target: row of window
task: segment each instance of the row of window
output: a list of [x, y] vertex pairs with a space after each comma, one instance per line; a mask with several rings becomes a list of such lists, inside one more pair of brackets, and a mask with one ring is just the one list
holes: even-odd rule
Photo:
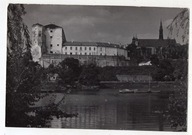
[[[80, 53], [77, 53], [76, 51], [74, 55], [94, 55], [93, 53], [86, 53], [86, 52], [85, 53], [81, 53], [81, 52]], [[73, 55], [73, 53], [72, 52], [69, 53], [69, 55]], [[99, 55], [106, 55], [106, 54], [101, 53]], [[51, 54], [53, 54], [53, 51], [50, 51]], [[66, 55], [68, 55], [68, 53], [67, 52], [65, 52]], [[115, 56], [115, 53], [114, 56]], [[55, 52], [56, 53], [56, 52]], [[96, 54], [95, 54], [96, 55]]]
[[[93, 49], [90, 47], [83, 47], [79, 47], [79, 50], [83, 50], [83, 49], [84, 48], [84, 50], [91, 50]], [[78, 47], [75, 47], [75, 50], [78, 50]], [[70, 47], [70, 50], [74, 49], [72, 48], [74, 47]], [[94, 46], [93, 50], [95, 51], [96, 49]], [[66, 51], [68, 47], [65, 47], [65, 49]]]
[[[50, 44], [50, 47], [53, 47], [53, 44]], [[59, 46], [59, 44], [56, 45]]]
[[[92, 55], [94, 54], [88, 53], [80, 53], [78, 54], [76, 51], [75, 55]], [[68, 54], [73, 55], [73, 53], [71, 52]], [[53, 54], [53, 51], [50, 51], [51, 54]], [[66, 55], [69, 53], [65, 52]], [[99, 54], [102, 55], [102, 53]]]
[[[86, 53], [86, 52], [84, 53], [80, 53], [78, 54], [76, 51], [75, 55], [93, 55], [92, 53]], [[73, 55], [73, 53], [71, 52], [68, 54]], [[67, 54], [69, 53], [65, 52], [66, 55], [69, 55]], [[101, 52], [100, 55], [103, 55]]]

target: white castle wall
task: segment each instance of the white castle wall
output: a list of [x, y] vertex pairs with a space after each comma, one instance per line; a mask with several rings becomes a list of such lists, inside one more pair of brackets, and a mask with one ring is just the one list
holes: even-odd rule
[[63, 37], [62, 33], [63, 35], [62, 30], [62, 28], [58, 28], [50, 29], [52, 28], [48, 28], [45, 30], [46, 40], [46, 44], [48, 52], [48, 53], [53, 54], [58, 54], [62, 53], [62, 46], [63, 40], [62, 35]]

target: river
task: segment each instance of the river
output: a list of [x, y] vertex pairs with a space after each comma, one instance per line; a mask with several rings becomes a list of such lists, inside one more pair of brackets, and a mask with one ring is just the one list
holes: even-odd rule
[[87, 92], [83, 91], [69, 94], [65, 97], [65, 101], [59, 105], [59, 110], [60, 108], [63, 112], [72, 113], [77, 113], [78, 115], [77, 117], [67, 118], [59, 118], [53, 117], [53, 120], [49, 121], [48, 125], [53, 128], [64, 128], [87, 129], [106, 129], [129, 130], [137, 130], [160, 131], [175, 131], [170, 128], [168, 120], [164, 116], [164, 112], [168, 111], [167, 110], [168, 100], [168, 95], [163, 96], [162, 94], [158, 93], [133, 93], [121, 94], [116, 90], [112, 90], [107, 89], [94, 92]]

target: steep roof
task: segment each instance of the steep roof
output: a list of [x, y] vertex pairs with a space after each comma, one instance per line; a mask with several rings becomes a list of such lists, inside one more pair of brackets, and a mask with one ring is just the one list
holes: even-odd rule
[[141, 47], [154, 47], [165, 46], [172, 45], [176, 44], [176, 40], [174, 39], [166, 39], [162, 40], [158, 39], [138, 39], [138, 46]]
[[48, 28], [54, 29], [57, 28], [63, 28], [54, 24], [49, 24], [43, 27]]
[[44, 26], [42, 24], [36, 23], [31, 26], [33, 27], [37, 25], [40, 26]]

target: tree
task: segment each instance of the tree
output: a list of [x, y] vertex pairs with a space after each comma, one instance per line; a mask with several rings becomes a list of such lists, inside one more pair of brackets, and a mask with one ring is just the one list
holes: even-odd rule
[[78, 60], [73, 58], [67, 58], [61, 62], [58, 67], [58, 72], [59, 76], [61, 79], [61, 80], [60, 84], [64, 86], [71, 85], [69, 86], [74, 86], [76, 81], [78, 81], [79, 76], [81, 72], [81, 68], [80, 64]]
[[160, 61], [158, 66], [156, 67], [156, 71], [153, 75], [153, 78], [157, 81], [173, 81], [174, 79], [173, 74], [174, 68], [171, 63], [168, 59], [165, 59]]
[[[183, 56], [181, 60], [183, 61], [176, 64], [179, 66], [175, 66], [176, 70], [174, 72], [174, 76], [176, 77], [177, 83], [179, 86], [175, 88], [175, 94], [170, 97], [168, 107], [169, 107], [167, 116], [170, 121], [172, 127], [178, 129], [176, 130], [186, 131], [187, 129], [187, 98], [188, 82], [187, 84], [188, 78], [187, 79], [188, 71], [188, 52], [188, 47], [187, 47], [182, 51], [187, 52]], [[185, 44], [188, 44], [189, 32], [189, 11], [188, 9], [184, 9], [176, 16], [168, 27], [168, 29], [170, 33], [171, 36], [175, 36], [180, 37]]]
[[[56, 69], [51, 65], [48, 70], [43, 69], [38, 63], [32, 61], [31, 50], [31, 44], [29, 34], [27, 27], [23, 22], [22, 16], [26, 13], [23, 5], [19, 4], [10, 4], [8, 7], [7, 43], [7, 63], [6, 98], [6, 126], [13, 127], [28, 127], [26, 126], [39, 127], [46, 126], [46, 121], [50, 119], [53, 115], [59, 117], [69, 117], [78, 116], [75, 114], [68, 114], [63, 112], [56, 107], [59, 105], [51, 104], [45, 108], [41, 108], [30, 107], [42, 97], [40, 94], [43, 77], [44, 74], [51, 72], [56, 72]], [[75, 65], [72, 65], [73, 69], [75, 68]], [[34, 116], [29, 114], [33, 112]], [[64, 98], [59, 102], [60, 104]]]
[[152, 56], [151, 54], [150, 60], [152, 65], [159, 66], [159, 59], [157, 55], [153, 54]]
[[185, 44], [188, 44], [189, 38], [189, 10], [187, 9], [183, 9], [180, 13], [175, 16], [173, 20], [167, 28], [168, 28], [169, 32], [169, 36], [170, 38], [174, 37], [178, 37], [179, 38], [183, 40], [181, 41]]
[[42, 69], [40, 65], [31, 61], [30, 45], [30, 41], [29, 34], [27, 27], [23, 22], [22, 16], [26, 13], [23, 5], [17, 4], [10, 4], [8, 7], [8, 23], [7, 28], [8, 26], [7, 33], [7, 69], [6, 92], [6, 126], [15, 126], [13, 127], [22, 126], [26, 126], [30, 124], [29, 117], [27, 114], [30, 110], [30, 106], [41, 97], [39, 95], [40, 85], [40, 81]]
[[88, 86], [92, 86], [100, 84], [99, 83], [99, 77], [98, 79], [99, 70], [97, 66], [93, 64], [89, 64], [89, 65], [84, 66], [81, 74], [80, 75], [79, 80], [80, 84]]
[[143, 57], [141, 55], [141, 49], [138, 49], [136, 45], [133, 43], [131, 44], [129, 44], [126, 48], [126, 49], [129, 53], [130, 57], [131, 60], [137, 63], [141, 62], [143, 59]]

